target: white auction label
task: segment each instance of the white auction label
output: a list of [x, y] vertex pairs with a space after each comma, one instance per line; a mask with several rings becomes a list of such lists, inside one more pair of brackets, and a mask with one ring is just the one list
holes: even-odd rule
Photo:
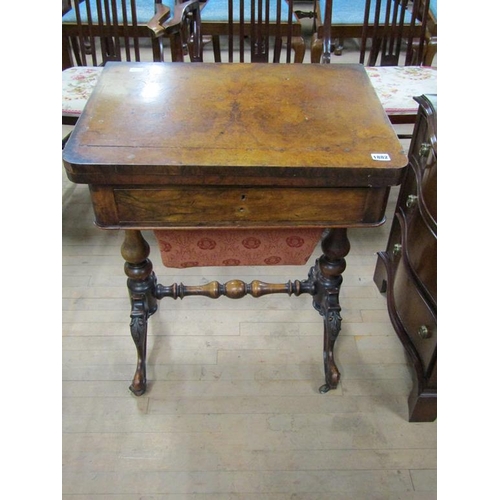
[[383, 153], [372, 153], [371, 156], [373, 160], [378, 161], [390, 161], [390, 157], [389, 154]]

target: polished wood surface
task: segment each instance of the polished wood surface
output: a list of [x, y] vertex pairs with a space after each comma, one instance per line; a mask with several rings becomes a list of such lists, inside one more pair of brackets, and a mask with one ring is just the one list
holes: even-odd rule
[[[106, 68], [64, 151], [64, 163], [69, 178], [75, 182], [89, 184], [97, 224], [103, 227], [127, 229], [122, 251], [131, 302], [131, 334], [137, 348], [138, 362], [131, 389], [134, 394], [141, 395], [146, 391], [146, 354], [147, 320], [157, 309], [159, 299], [173, 294], [157, 282], [149, 256], [149, 246], [139, 230], [166, 227], [327, 227], [322, 243], [323, 254], [295, 291], [312, 295], [314, 307], [324, 319], [324, 345], [325, 383], [320, 390], [324, 392], [337, 387], [341, 375], [333, 359], [334, 347], [341, 325], [339, 292], [350, 246], [346, 228], [380, 225], [383, 221], [389, 188], [399, 183], [405, 170], [407, 158], [361, 65], [333, 65], [201, 64], [109, 63]], [[275, 293], [289, 293], [289, 285], [265, 285]], [[197, 290], [209, 297], [213, 292], [211, 287]], [[239, 291], [230, 286], [230, 295], [240, 295]]]
[[[285, 227], [290, 225], [319, 226], [331, 225], [333, 217], [336, 225], [354, 224], [358, 222], [378, 222], [384, 215], [384, 202], [386, 191], [382, 188], [310, 188], [256, 187], [242, 189], [235, 187], [195, 187], [184, 186], [178, 187], [128, 189], [100, 187], [99, 199], [116, 205], [117, 211], [113, 221], [109, 214], [98, 213], [97, 221], [100, 225], [113, 224], [141, 226], [153, 224], [163, 227], [227, 227], [270, 226]], [[96, 196], [98, 190], [94, 189], [91, 195]]]
[[[90, 184], [193, 185], [239, 185], [319, 187], [385, 187], [398, 184], [407, 160], [362, 65], [260, 65], [120, 63], [108, 63], [64, 152], [65, 167], [71, 180]], [[376, 161], [371, 154], [388, 154], [390, 161]]]
[[[66, 169], [71, 180], [90, 184], [98, 223], [102, 227], [141, 227], [314, 226], [321, 227], [339, 225], [346, 227], [383, 222], [387, 187], [398, 184], [406, 158], [362, 66], [238, 65], [112, 64], [107, 67], [80, 121], [82, 125], [73, 132], [73, 139], [65, 148]], [[390, 161], [376, 161], [371, 155], [386, 153]]]

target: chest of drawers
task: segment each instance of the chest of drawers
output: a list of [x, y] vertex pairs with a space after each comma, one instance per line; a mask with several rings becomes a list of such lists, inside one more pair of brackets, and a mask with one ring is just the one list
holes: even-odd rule
[[374, 280], [380, 291], [386, 293], [388, 309], [392, 324], [407, 353], [413, 369], [414, 383], [409, 398], [409, 420], [414, 422], [433, 421], [437, 415], [437, 101], [435, 95], [418, 96], [419, 110], [409, 152], [409, 165], [401, 186], [386, 250], [378, 253]]

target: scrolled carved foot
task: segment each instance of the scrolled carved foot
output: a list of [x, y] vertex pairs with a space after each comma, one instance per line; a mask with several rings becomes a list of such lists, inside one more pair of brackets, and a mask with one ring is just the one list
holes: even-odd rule
[[[147, 314], [132, 316], [130, 326], [131, 334], [137, 349], [137, 364], [136, 371], [129, 389], [136, 396], [140, 396], [145, 393], [147, 384], [146, 373], [146, 350], [147, 328]], [[137, 301], [132, 303], [137, 307]], [[138, 303], [141, 304], [140, 300]]]
[[125, 237], [121, 250], [125, 261], [124, 271], [128, 278], [127, 283], [131, 305], [131, 314], [130, 331], [137, 350], [137, 367], [131, 384], [129, 388], [134, 395], [139, 396], [146, 392], [146, 362], [147, 340], [147, 325], [148, 319], [157, 309], [157, 300], [154, 294], [156, 283], [156, 279], [151, 261], [147, 258], [149, 254], [149, 246], [139, 230], [126, 230]]
[[336, 365], [334, 358], [334, 346], [341, 329], [341, 323], [342, 319], [340, 313], [340, 306], [338, 303], [338, 294], [334, 294], [328, 297], [331, 304], [328, 313], [324, 318], [324, 351], [323, 355], [324, 359], [325, 379], [325, 384], [320, 389], [320, 393], [325, 393], [332, 389], [336, 389], [340, 380], [340, 373]]
[[140, 376], [138, 378], [134, 377], [134, 378], [131, 385], [129, 386], [129, 390], [136, 396], [142, 396], [146, 391], [146, 380], [141, 379]]
[[319, 388], [319, 393], [324, 394], [332, 390], [337, 388], [340, 380], [340, 373], [336, 366], [329, 366], [326, 374], [325, 375], [326, 383]]
[[323, 255], [318, 259], [308, 275], [314, 283], [313, 305], [323, 318], [324, 326], [324, 337], [323, 354], [325, 377], [325, 384], [319, 388], [319, 392], [323, 394], [337, 388], [340, 378], [340, 374], [334, 359], [334, 346], [341, 329], [342, 318], [340, 314], [341, 310], [339, 299], [339, 293], [342, 282], [342, 274], [346, 266], [345, 257], [348, 253], [350, 246], [347, 236], [346, 229], [338, 228], [329, 230], [322, 242]]

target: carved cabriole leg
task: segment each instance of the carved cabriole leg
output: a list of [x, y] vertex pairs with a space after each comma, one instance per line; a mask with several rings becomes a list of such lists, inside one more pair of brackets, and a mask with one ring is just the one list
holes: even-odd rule
[[324, 318], [324, 349], [323, 353], [325, 373], [325, 384], [319, 389], [322, 394], [337, 387], [340, 377], [340, 373], [334, 361], [334, 345], [341, 328], [341, 322], [339, 298], [339, 293], [342, 280], [342, 273], [345, 269], [346, 265], [345, 257], [351, 248], [347, 236], [347, 230], [343, 228], [335, 228], [328, 231], [322, 242], [323, 255], [316, 261], [316, 265], [310, 270], [310, 276], [314, 282], [315, 295], [313, 297], [313, 305]]
[[148, 259], [150, 247], [139, 230], [126, 230], [124, 241], [121, 248], [122, 257], [125, 261], [124, 270], [128, 278], [127, 283], [131, 304], [131, 321], [130, 326], [131, 334], [137, 349], [137, 368], [130, 388], [131, 392], [137, 396], [144, 394], [146, 387], [146, 357], [147, 335], [147, 319], [157, 310], [157, 301], [154, 295], [156, 279], [152, 269], [152, 262]]

